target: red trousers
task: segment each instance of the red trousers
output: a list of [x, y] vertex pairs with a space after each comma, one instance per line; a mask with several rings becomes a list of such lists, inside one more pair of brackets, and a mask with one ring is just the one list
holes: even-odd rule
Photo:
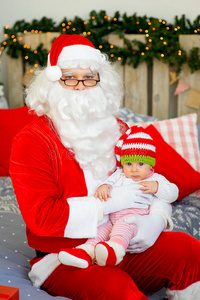
[[75, 300], [94, 300], [99, 299], [104, 300], [119, 300], [123, 299], [140, 300], [148, 300], [144, 293], [152, 293], [157, 291], [164, 287], [174, 290], [183, 290], [193, 283], [200, 281], [200, 242], [186, 234], [174, 232], [163, 232], [153, 246], [144, 252], [139, 254], [127, 254], [119, 265], [112, 267], [102, 267], [94, 265], [86, 269], [81, 269], [60, 265], [49, 277], [41, 287], [53, 296], [63, 296]]

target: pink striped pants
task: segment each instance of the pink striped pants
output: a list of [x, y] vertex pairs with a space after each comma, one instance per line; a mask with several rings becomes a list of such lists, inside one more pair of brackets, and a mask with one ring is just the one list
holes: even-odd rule
[[128, 224], [124, 222], [125, 217], [141, 215], [148, 215], [149, 213], [149, 209], [130, 208], [132, 209], [127, 209], [114, 213], [110, 214], [110, 221], [99, 226], [97, 232], [97, 237], [90, 239], [87, 240], [86, 244], [89, 244], [94, 246], [98, 243], [102, 241], [112, 241], [117, 243], [123, 246], [125, 250], [125, 252], [127, 248], [131, 239], [137, 234], [137, 226], [134, 224]]

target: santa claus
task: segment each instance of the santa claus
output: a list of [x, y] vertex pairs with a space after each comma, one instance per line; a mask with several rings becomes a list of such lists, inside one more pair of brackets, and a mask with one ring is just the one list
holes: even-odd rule
[[121, 134], [127, 129], [127, 125], [118, 119], [120, 101], [123, 94], [122, 89], [122, 83], [113, 67], [105, 56], [87, 39], [78, 35], [61, 35], [54, 41], [48, 57], [48, 66], [39, 73], [27, 91], [26, 104], [39, 116], [14, 138], [10, 166], [10, 173], [20, 209], [27, 227], [27, 237], [29, 246], [36, 250], [36, 256], [31, 262], [32, 267], [29, 276], [34, 286], [42, 288], [52, 295], [68, 297], [74, 299], [148, 299], [143, 293], [156, 291], [165, 286], [170, 299], [183, 299], [191, 300], [198, 299], [200, 292], [200, 243], [189, 236], [181, 233], [169, 232], [162, 232], [171, 226], [171, 206], [166, 203], [155, 201], [152, 205], [150, 215], [133, 218], [129, 221], [138, 225], [138, 234], [132, 241], [129, 248], [130, 252], [126, 254], [122, 262], [114, 267], [101, 267], [95, 264], [84, 270], [62, 265], [59, 261], [57, 255], [62, 248], [76, 247], [84, 242], [87, 238], [94, 237], [97, 232], [97, 226], [107, 219], [109, 213], [131, 207], [134, 199], [138, 195], [142, 196], [142, 191], [136, 190], [128, 191], [121, 186], [112, 201], [102, 202], [94, 197], [94, 193], [99, 183], [115, 170], [116, 166], [114, 147]]

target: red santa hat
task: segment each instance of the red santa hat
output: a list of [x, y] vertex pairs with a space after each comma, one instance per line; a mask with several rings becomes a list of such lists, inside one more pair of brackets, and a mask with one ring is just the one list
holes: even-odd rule
[[140, 126], [133, 126], [126, 131], [126, 133], [121, 136], [117, 143], [115, 148], [115, 152], [117, 160], [117, 167], [119, 167], [123, 166], [123, 164], [131, 162], [141, 162], [149, 164], [152, 166], [155, 166], [156, 149], [154, 141], [150, 135], [146, 133], [144, 128]]
[[87, 61], [89, 60], [98, 62], [102, 62], [102, 55], [100, 51], [96, 49], [94, 45], [86, 38], [82, 36], [76, 34], [72, 35], [68, 34], [63, 34], [56, 38], [53, 43], [50, 52], [48, 56], [48, 66], [46, 70], [46, 75], [49, 81], [56, 81], [60, 79], [62, 75], [61, 68], [67, 67], [69, 61]]

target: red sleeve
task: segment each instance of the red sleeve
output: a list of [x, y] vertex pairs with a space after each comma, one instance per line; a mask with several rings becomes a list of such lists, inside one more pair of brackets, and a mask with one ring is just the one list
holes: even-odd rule
[[62, 180], [58, 174], [58, 166], [56, 157], [52, 157], [53, 150], [57, 151], [55, 147], [44, 133], [39, 131], [33, 133], [28, 130], [25, 130], [17, 135], [14, 140], [12, 150], [10, 164], [10, 173], [15, 192], [23, 218], [28, 228], [35, 234], [39, 236], [63, 236], [69, 215], [69, 206], [61, 190], [58, 189], [58, 179]]

